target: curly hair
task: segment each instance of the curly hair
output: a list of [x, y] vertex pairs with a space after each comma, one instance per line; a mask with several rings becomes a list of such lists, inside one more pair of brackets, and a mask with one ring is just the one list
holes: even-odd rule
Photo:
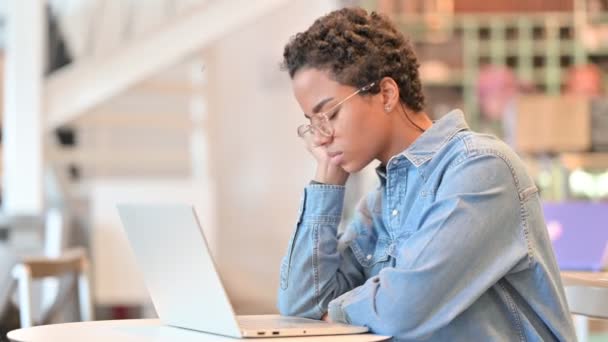
[[[281, 68], [288, 71], [292, 79], [298, 70], [309, 67], [329, 71], [332, 78], [340, 83], [358, 88], [386, 77], [392, 77], [400, 88], [400, 101], [416, 112], [424, 109], [424, 96], [418, 70], [419, 64], [409, 42], [384, 15], [372, 11], [370, 15], [362, 8], [344, 8], [332, 12], [316, 20], [310, 28], [293, 36], [285, 47]], [[379, 93], [380, 89], [377, 84], [369, 91], [373, 94]]]

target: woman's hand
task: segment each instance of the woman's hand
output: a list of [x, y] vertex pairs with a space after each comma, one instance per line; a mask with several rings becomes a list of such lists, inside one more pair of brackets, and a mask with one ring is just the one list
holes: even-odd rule
[[315, 181], [326, 184], [341, 185], [345, 185], [350, 174], [343, 170], [338, 164], [332, 163], [332, 158], [330, 158], [326, 145], [321, 140], [321, 143], [317, 137], [309, 140], [305, 140], [306, 148], [313, 156], [317, 162], [317, 167], [314, 179]]

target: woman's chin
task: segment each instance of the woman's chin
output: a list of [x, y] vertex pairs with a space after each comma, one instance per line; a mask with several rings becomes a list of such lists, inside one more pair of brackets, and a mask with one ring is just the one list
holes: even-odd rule
[[355, 173], [360, 171], [365, 167], [363, 166], [359, 166], [353, 163], [344, 162], [340, 165], [343, 170], [350, 174]]

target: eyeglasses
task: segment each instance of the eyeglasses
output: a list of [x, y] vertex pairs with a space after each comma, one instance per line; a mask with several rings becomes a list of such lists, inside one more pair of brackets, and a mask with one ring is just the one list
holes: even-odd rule
[[373, 82], [360, 88], [333, 106], [328, 110], [322, 113], [313, 115], [310, 117], [311, 123], [302, 125], [297, 128], [297, 132], [298, 136], [304, 139], [309, 139], [312, 135], [319, 136], [329, 137], [334, 135], [334, 129], [329, 120], [332, 117], [328, 115], [334, 111], [348, 100], [360, 93], [369, 91], [377, 82]]

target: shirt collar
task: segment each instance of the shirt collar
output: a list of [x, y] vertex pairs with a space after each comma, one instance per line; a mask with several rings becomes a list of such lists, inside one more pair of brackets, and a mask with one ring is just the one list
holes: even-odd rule
[[400, 154], [407, 158], [411, 163], [418, 167], [430, 159], [448, 142], [459, 132], [464, 130], [468, 130], [469, 128], [465, 120], [463, 112], [459, 109], [455, 109], [450, 112], [437, 121], [427, 130], [422, 134], [405, 150]]
[[[419, 167], [430, 159], [448, 142], [453, 138], [455, 134], [461, 131], [469, 129], [464, 117], [463, 111], [455, 109], [445, 115], [437, 121], [427, 130], [416, 139], [409, 147], [399, 154], [391, 158], [391, 160], [400, 156], [405, 156], [414, 166]], [[382, 164], [376, 168], [376, 172], [381, 180], [386, 178], [386, 166]], [[389, 159], [389, 164], [392, 162]]]

